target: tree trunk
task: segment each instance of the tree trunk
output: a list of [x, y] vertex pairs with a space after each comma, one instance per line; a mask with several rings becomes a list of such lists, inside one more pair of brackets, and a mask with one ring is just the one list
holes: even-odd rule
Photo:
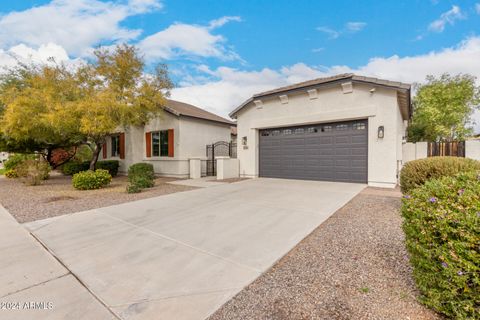
[[93, 150], [93, 154], [89, 169], [93, 171], [95, 170], [95, 167], [98, 160], [99, 156], [103, 143], [95, 143], [95, 149]]

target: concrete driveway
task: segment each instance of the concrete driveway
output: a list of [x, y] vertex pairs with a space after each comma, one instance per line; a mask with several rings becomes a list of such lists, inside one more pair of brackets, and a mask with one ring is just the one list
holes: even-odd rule
[[35, 222], [28, 225], [32, 233], [104, 304], [121, 319], [204, 319], [265, 271], [326, 219], [363, 189], [366, 185], [354, 184], [274, 179], [256, 179], [173, 194]]

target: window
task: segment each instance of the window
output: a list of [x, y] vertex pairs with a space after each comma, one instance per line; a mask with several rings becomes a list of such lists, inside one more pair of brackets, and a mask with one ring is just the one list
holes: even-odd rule
[[277, 136], [280, 135], [281, 131], [280, 133], [280, 130], [273, 130], [272, 133], [273, 136]]
[[152, 155], [155, 156], [168, 156], [168, 130], [164, 130], [156, 132], [152, 132]]
[[336, 130], [341, 131], [348, 130], [348, 125], [346, 124], [339, 124], [341, 125], [336, 125]]
[[307, 133], [316, 133], [318, 131], [317, 128], [313, 127], [309, 127], [308, 129], [307, 127]]
[[321, 131], [324, 132], [328, 132], [332, 131], [332, 126], [325, 126], [323, 127], [322, 127]]
[[111, 137], [111, 155], [112, 157], [116, 157], [120, 156], [120, 136], [118, 135]]
[[303, 134], [304, 133], [304, 129], [302, 128], [296, 128], [294, 132], [296, 134]]
[[366, 128], [365, 123], [354, 123], [353, 125], [353, 129], [356, 130], [365, 130]]
[[261, 134], [261, 136], [269, 136], [270, 134], [270, 132], [268, 131], [262, 131]]
[[283, 132], [284, 135], [288, 135], [292, 134], [292, 130], [290, 129], [287, 129], [283, 130]]

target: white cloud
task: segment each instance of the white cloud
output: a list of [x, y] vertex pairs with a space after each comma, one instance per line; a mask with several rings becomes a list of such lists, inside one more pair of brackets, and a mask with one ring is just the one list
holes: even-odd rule
[[475, 9], [476, 13], [480, 15], [480, 3], [476, 3], [475, 5]]
[[242, 21], [241, 17], [237, 16], [226, 16], [210, 21], [209, 25], [209, 29], [214, 29], [222, 26], [229, 22], [233, 21], [240, 22]]
[[14, 66], [19, 62], [26, 63], [48, 63], [52, 59], [58, 63], [64, 63], [74, 65], [82, 61], [79, 59], [70, 59], [64, 48], [54, 43], [49, 43], [45, 45], [41, 45], [37, 50], [22, 44], [12, 47], [7, 51], [0, 49], [0, 68], [6, 68]]
[[451, 9], [441, 14], [440, 18], [436, 20], [431, 23], [430, 24], [428, 28], [430, 31], [437, 32], [443, 32], [447, 24], [452, 25], [454, 25], [455, 21], [462, 19], [466, 18], [465, 17], [461, 10], [459, 6], [457, 6], [453, 5]]
[[322, 27], [318, 27], [315, 29], [321, 32], [326, 33], [329, 37], [331, 39], [337, 39], [341, 34], [341, 32], [330, 28], [329, 27], [321, 26]]
[[228, 60], [239, 59], [238, 55], [224, 44], [226, 40], [223, 36], [212, 34], [211, 31], [231, 21], [241, 21], [240, 17], [223, 17], [212, 21], [206, 26], [178, 23], [171, 25], [166, 29], [149, 36], [142, 40], [138, 44], [139, 48], [144, 52], [147, 59], [169, 59], [179, 56], [189, 56], [212, 57]]
[[6, 48], [22, 43], [29, 46], [38, 47], [46, 43], [55, 43], [65, 48], [69, 54], [78, 56], [88, 53], [89, 48], [104, 41], [109, 43], [117, 41], [125, 41], [137, 38], [142, 30], [130, 29], [120, 26], [120, 22], [130, 16], [143, 13], [154, 9], [158, 9], [162, 6], [158, 0], [131, 0], [127, 3], [107, 2], [96, 0], [54, 0], [47, 4], [22, 11], [11, 12], [0, 17], [0, 47]]
[[[187, 83], [182, 83], [180, 88], [172, 90], [172, 97], [184, 101], [206, 108], [213, 112], [225, 116], [242, 102], [254, 94], [273, 88], [319, 77], [329, 76], [340, 73], [351, 72], [361, 75], [372, 76], [392, 80], [407, 82], [423, 82], [427, 74], [437, 75], [447, 72], [452, 74], [467, 73], [474, 75], [480, 80], [480, 37], [472, 37], [461, 42], [457, 46], [427, 53], [422, 55], [401, 57], [397, 56], [373, 58], [366, 64], [357, 68], [341, 65], [326, 67], [310, 66], [300, 63], [274, 70], [266, 68], [259, 71], [245, 71], [223, 67], [213, 70], [203, 65], [200, 69], [210, 80], [195, 82], [195, 78]], [[476, 129], [480, 132], [480, 114], [476, 112], [475, 119], [477, 123]]]
[[365, 28], [367, 24], [368, 23], [362, 22], [347, 22], [343, 28], [342, 30], [336, 30], [326, 26], [317, 27], [316, 30], [324, 33], [328, 35], [330, 39], [336, 39], [346, 33], [355, 33], [359, 32]]
[[365, 28], [367, 24], [364, 22], [348, 22], [346, 25], [346, 29], [351, 32], [358, 32]]

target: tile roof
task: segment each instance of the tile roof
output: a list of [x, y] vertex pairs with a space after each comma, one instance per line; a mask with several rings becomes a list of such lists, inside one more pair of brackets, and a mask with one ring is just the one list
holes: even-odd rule
[[167, 103], [165, 109], [170, 112], [178, 116], [185, 116], [207, 120], [212, 121], [223, 123], [231, 125], [236, 125], [234, 122], [222, 117], [195, 106], [182, 102], [170, 99], [166, 99]]
[[254, 95], [250, 98], [244, 102], [230, 113], [230, 117], [234, 117], [236, 113], [244, 107], [255, 99], [284, 92], [315, 86], [321, 85], [337, 81], [345, 80], [349, 80], [357, 82], [363, 82], [388, 87], [399, 90], [404, 91], [409, 91], [412, 85], [404, 83], [386, 80], [381, 79], [372, 77], [368, 77], [356, 75], [352, 73], [345, 73], [338, 75], [310, 80], [286, 86], [263, 92]]

